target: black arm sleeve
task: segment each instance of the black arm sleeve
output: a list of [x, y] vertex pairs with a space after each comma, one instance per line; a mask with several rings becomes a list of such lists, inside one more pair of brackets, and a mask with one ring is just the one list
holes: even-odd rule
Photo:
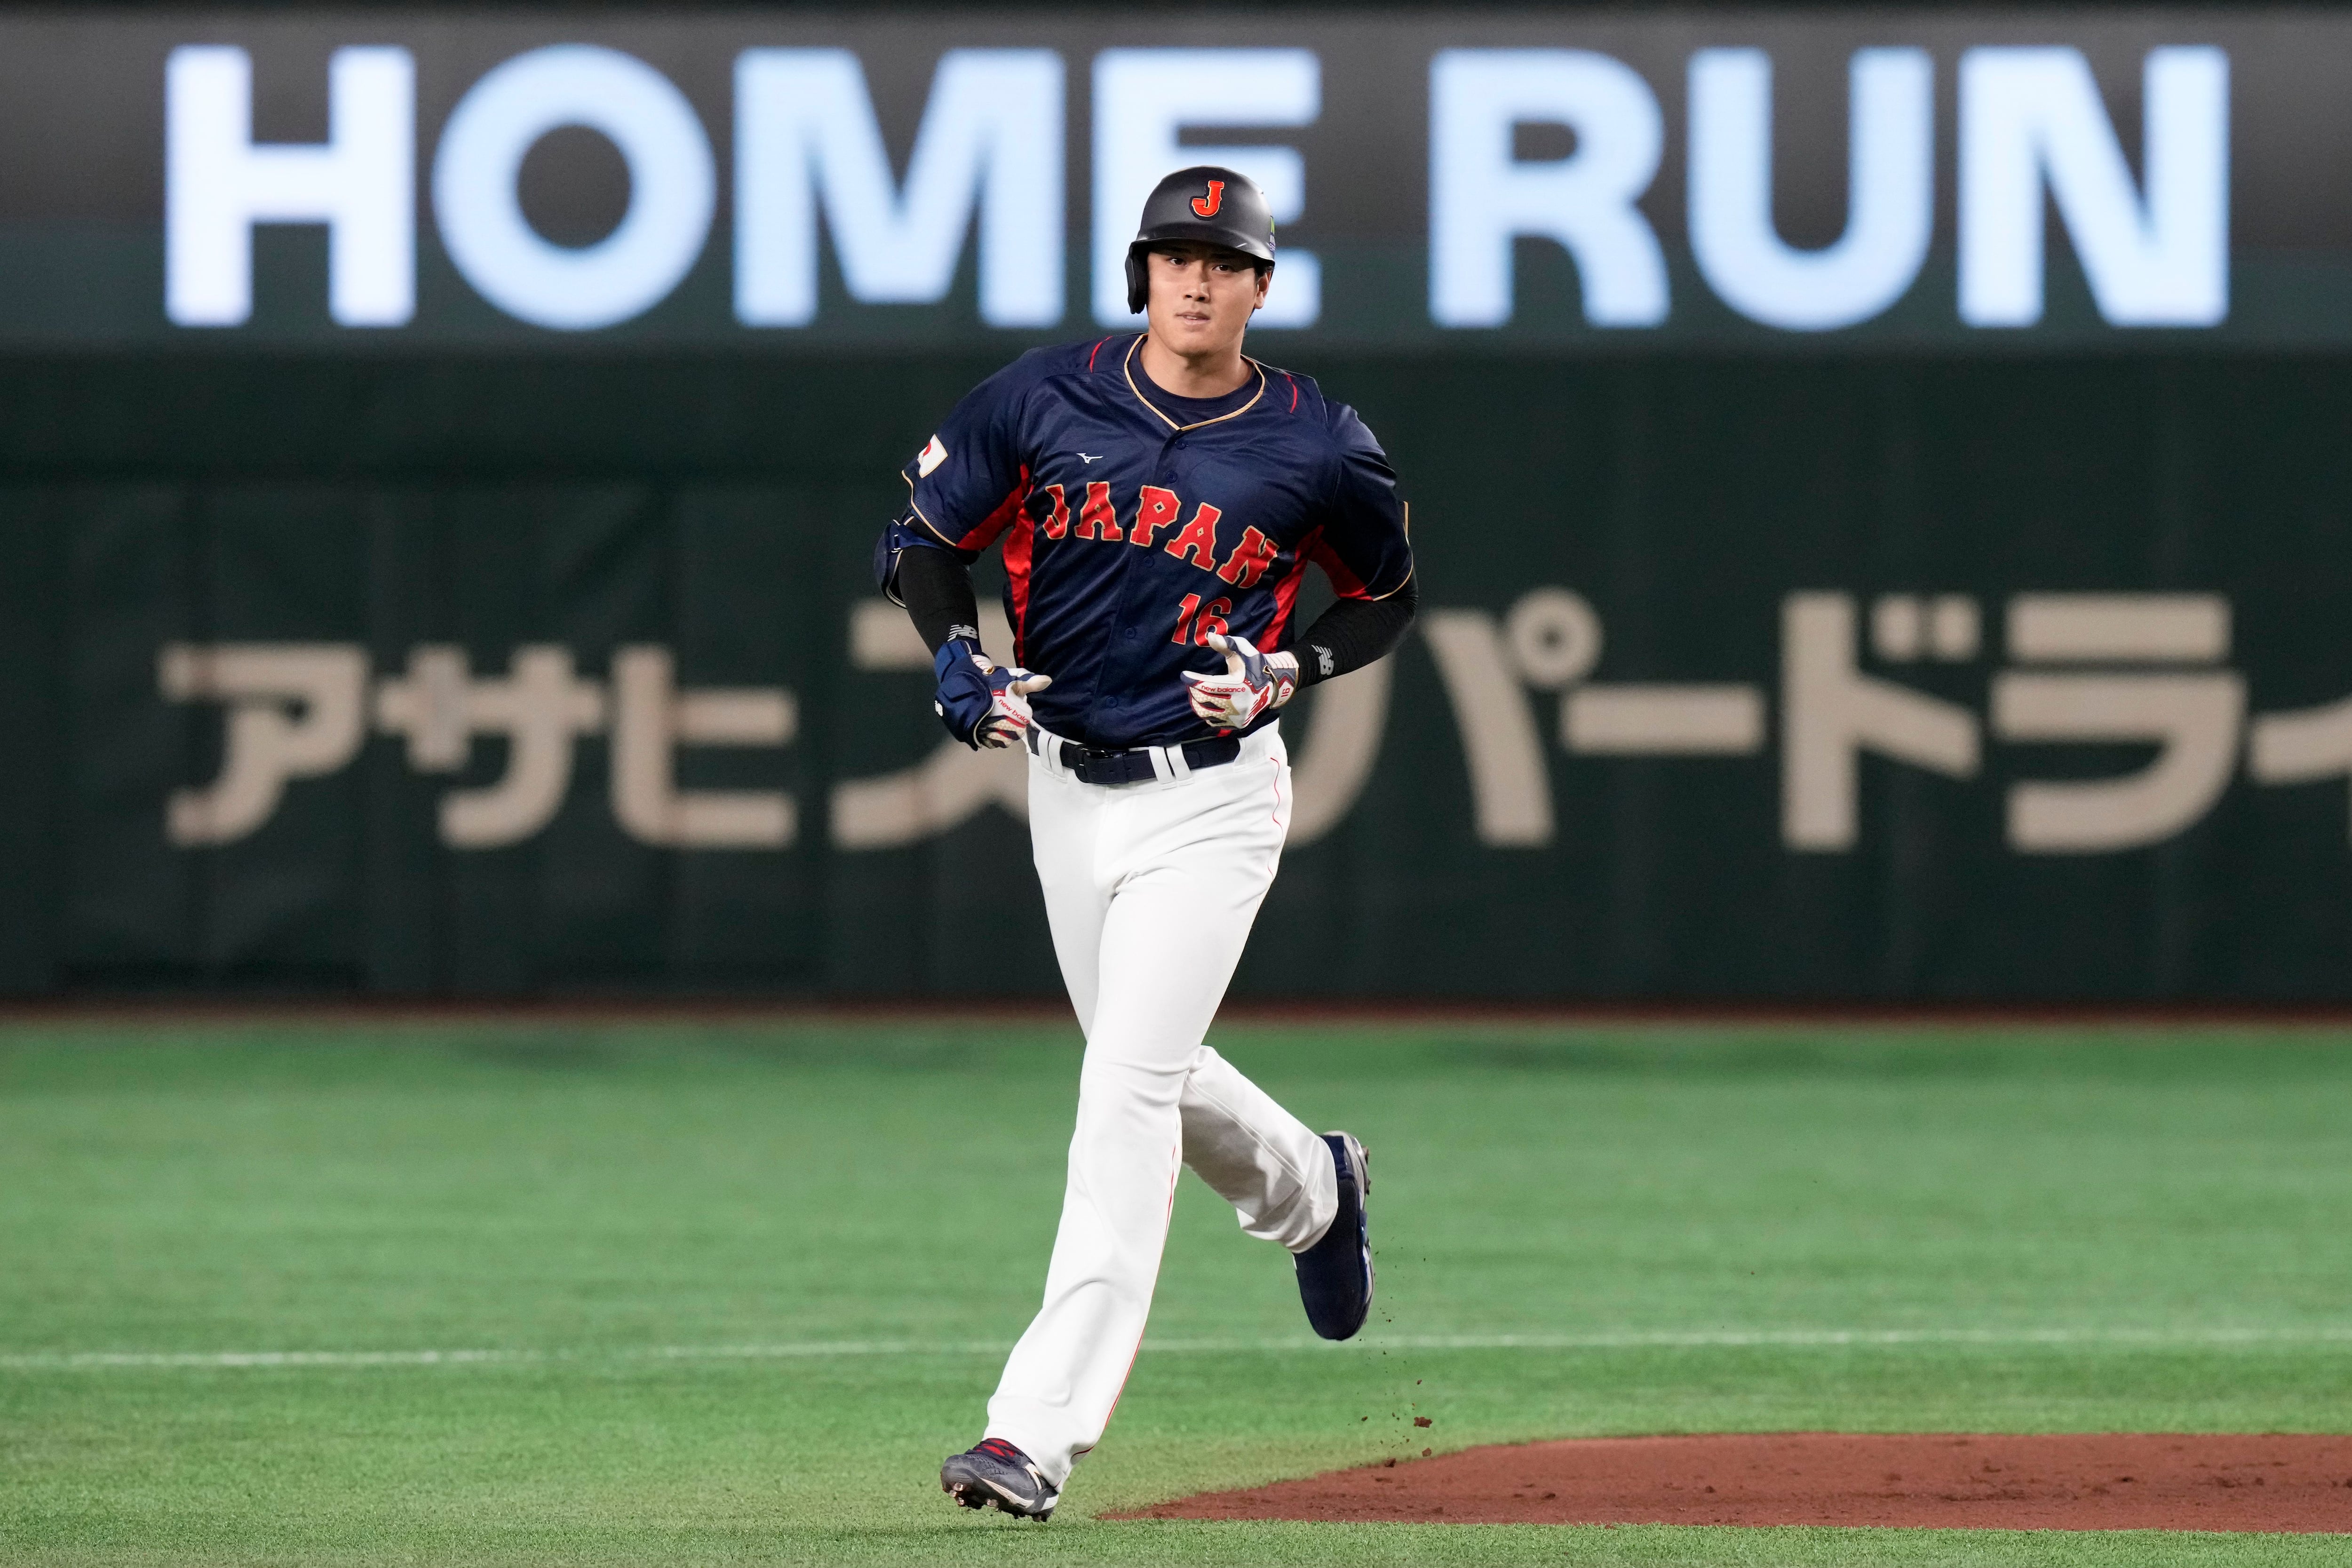
[[[967, 637], [977, 642], [977, 602], [969, 567], [946, 550], [910, 547], [901, 552], [892, 586], [925, 642], [934, 654], [953, 637]], [[997, 650], [1008, 658], [1011, 650]]]
[[1294, 647], [1300, 664], [1300, 685], [1309, 685], [1359, 669], [1391, 653], [1399, 643], [1417, 614], [1418, 580], [1409, 577], [1398, 590], [1379, 600], [1343, 598], [1337, 600], [1306, 630]]

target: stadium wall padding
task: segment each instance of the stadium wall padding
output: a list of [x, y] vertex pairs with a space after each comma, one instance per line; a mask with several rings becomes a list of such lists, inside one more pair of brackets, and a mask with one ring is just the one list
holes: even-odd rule
[[[2352, 717], [2327, 711], [2352, 694], [2352, 361], [2143, 354], [2108, 358], [1333, 359], [1304, 365], [1385, 438], [1412, 497], [1424, 617], [1386, 676], [1347, 677], [1288, 721], [1303, 822], [1236, 984], [1238, 994], [1538, 999], [2341, 1001], [2352, 994]], [[587, 355], [570, 361], [182, 356], [8, 360], [0, 377], [0, 719], [16, 744], [0, 777], [0, 986], [17, 995], [205, 992], [415, 995], [740, 993], [949, 998], [1051, 993], [1058, 984], [1007, 775], [953, 757], [866, 576], [872, 533], [904, 493], [896, 469], [990, 361]], [[360, 712], [347, 757], [297, 763], [257, 822], [198, 810], [173, 839], [169, 801], [218, 786], [237, 743], [278, 744], [320, 717], [302, 699], [205, 662], [232, 648], [294, 655]], [[518, 747], [493, 710], [529, 702], [519, 650], [567, 660], [561, 791], [453, 844], [446, 797], [511, 784]], [[623, 724], [667, 742], [640, 752], [635, 807], [614, 781]], [[418, 649], [462, 656], [458, 686], [418, 677]]]

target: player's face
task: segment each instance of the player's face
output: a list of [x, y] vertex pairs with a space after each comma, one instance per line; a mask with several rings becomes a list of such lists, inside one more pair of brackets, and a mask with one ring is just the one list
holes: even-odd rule
[[1168, 349], [1186, 357], [1235, 350], [1253, 313], [1263, 302], [1268, 279], [1238, 252], [1201, 245], [1178, 245], [1149, 253], [1148, 318], [1152, 333]]

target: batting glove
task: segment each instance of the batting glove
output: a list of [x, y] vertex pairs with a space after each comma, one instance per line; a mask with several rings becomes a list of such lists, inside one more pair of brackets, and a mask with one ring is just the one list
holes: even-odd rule
[[937, 688], [934, 707], [951, 736], [971, 748], [1000, 749], [1016, 743], [1033, 720], [1027, 696], [1051, 685], [1051, 678], [1014, 667], [996, 666], [973, 641], [956, 637], [944, 643], [934, 657]]
[[1191, 671], [1181, 672], [1192, 712], [1221, 730], [1243, 730], [1269, 710], [1278, 708], [1291, 698], [1298, 685], [1298, 666], [1295, 656], [1287, 653], [1263, 655], [1243, 637], [1213, 633], [1204, 639], [1206, 646], [1224, 656], [1228, 668], [1223, 675], [1207, 675]]

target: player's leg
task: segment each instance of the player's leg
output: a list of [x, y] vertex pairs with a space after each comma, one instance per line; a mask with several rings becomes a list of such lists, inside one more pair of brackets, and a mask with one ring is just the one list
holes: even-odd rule
[[1325, 1338], [1348, 1339], [1359, 1331], [1369, 1316], [1374, 1283], [1365, 1206], [1370, 1181], [1362, 1143], [1345, 1132], [1318, 1136], [1204, 1043], [1180, 1101], [1185, 1162], [1234, 1207], [1245, 1233], [1281, 1244], [1293, 1254], [1302, 1300], [1310, 1325]]
[[1212, 1049], [1205, 1047], [1181, 1103], [1186, 1163], [1234, 1207], [1245, 1233], [1279, 1243], [1291, 1252], [1307, 1321], [1319, 1336], [1336, 1340], [1352, 1339], [1369, 1319], [1375, 1285], [1366, 1205], [1370, 1188], [1369, 1164], [1361, 1142], [1344, 1131], [1317, 1136]]
[[[1099, 874], [1098, 837], [1109, 795], [1033, 763], [1028, 791], [1033, 852], [1058, 963], [1083, 1033], [1090, 1031], [1098, 985], [1098, 961], [1103, 923], [1110, 903], [1110, 886]], [[1007, 1439], [992, 1417], [988, 1435], [974, 1448], [950, 1458], [941, 1470], [941, 1485], [967, 1507], [996, 1506], [1009, 1513], [1050, 1519], [1069, 1466], [1065, 1460], [1048, 1476], [1028, 1455], [1031, 1447], [1045, 1454], [1052, 1442], [1034, 1423], [1021, 1427], [1022, 1436]], [[1041, 1384], [1050, 1385], [1051, 1372], [1037, 1373], [1034, 1352], [1026, 1363]], [[1063, 1229], [1070, 1229], [1066, 1198]]]
[[1106, 808], [1112, 803], [1108, 792], [1063, 777], [1033, 763], [1028, 795], [1033, 853], [1059, 969], [1083, 1035], [1090, 1036], [1098, 986], [1103, 922], [1110, 903], [1111, 886], [1101, 874], [1100, 838]]
[[1203, 1045], [1180, 1100], [1184, 1162], [1234, 1208], [1245, 1233], [1300, 1253], [1322, 1238], [1339, 1209], [1338, 1181], [1331, 1151], [1323, 1140], [1211, 1047]]
[[1100, 876], [1110, 891], [1097, 945], [1097, 984], [1060, 1226], [1041, 1311], [1013, 1352], [990, 1408], [989, 1436], [1018, 1446], [1058, 1488], [1076, 1457], [1098, 1441], [1141, 1340], [1164, 1243], [1182, 1148], [1181, 1098], [1277, 860], [1287, 801], [1278, 756], [1261, 753], [1176, 787], [1112, 796], [1098, 845]]

